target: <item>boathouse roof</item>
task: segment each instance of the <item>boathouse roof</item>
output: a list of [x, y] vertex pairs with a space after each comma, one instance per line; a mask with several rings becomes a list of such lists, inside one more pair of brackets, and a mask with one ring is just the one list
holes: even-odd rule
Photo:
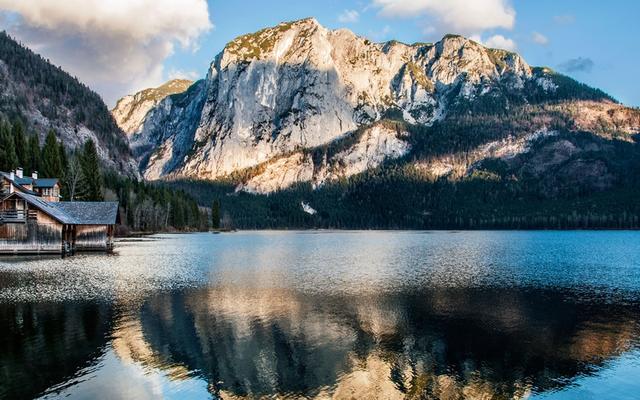
[[44, 200], [40, 197], [20, 192], [14, 192], [2, 200], [8, 199], [14, 196], [21, 198], [31, 205], [39, 209], [61, 223], [71, 225], [111, 225], [116, 224], [118, 216], [118, 202], [51, 202]]
[[54, 206], [63, 211], [72, 218], [72, 224], [83, 225], [111, 225], [116, 223], [118, 215], [118, 202], [77, 202], [62, 202], [52, 203]]

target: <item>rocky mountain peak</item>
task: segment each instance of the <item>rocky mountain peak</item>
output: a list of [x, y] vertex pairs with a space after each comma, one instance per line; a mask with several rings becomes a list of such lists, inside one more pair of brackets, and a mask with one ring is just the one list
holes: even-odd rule
[[[146, 102], [141, 98], [153, 96], [149, 93], [136, 94], [139, 107], [120, 107], [113, 112], [117, 120], [124, 121], [117, 113], [137, 116], [127, 118], [123, 128], [130, 133], [132, 147], [146, 178], [179, 177], [215, 179], [243, 171], [256, 170], [241, 188], [257, 192], [278, 190], [302, 181], [311, 182], [315, 185], [353, 175], [384, 164], [385, 160], [401, 158], [412, 151], [406, 126], [430, 127], [462, 112], [469, 116], [474, 107], [485, 112], [488, 108], [507, 109], [512, 105], [558, 99], [558, 95], [586, 99], [605, 99], [606, 95], [578, 85], [568, 78], [530, 67], [517, 53], [489, 48], [462, 36], [448, 34], [436, 43], [405, 44], [395, 41], [375, 43], [346, 29], [328, 30], [311, 18], [281, 24], [239, 37], [227, 44], [211, 65], [207, 78], [182, 94]], [[308, 153], [333, 146], [340, 147], [321, 162]], [[126, 97], [121, 104], [136, 103]]]
[[156, 88], [148, 88], [134, 94], [126, 96], [120, 99], [112, 111], [112, 115], [122, 130], [129, 135], [133, 134], [140, 128], [144, 121], [148, 112], [162, 100], [171, 95], [184, 92], [193, 84], [193, 81], [184, 79], [173, 79]]
[[243, 35], [238, 37], [226, 45], [222, 57], [222, 66], [224, 67], [231, 63], [238, 62], [248, 62], [256, 60], [270, 60], [278, 62], [293, 49], [305, 48], [308, 50], [313, 46], [309, 46], [312, 42], [318, 39], [318, 35], [326, 34], [327, 30], [319, 24], [317, 20], [313, 18], [307, 18], [301, 20], [281, 23], [274, 27], [266, 28], [257, 32]]
[[523, 78], [530, 78], [532, 73], [527, 63], [516, 53], [500, 49], [488, 48], [474, 41], [459, 35], [447, 35], [429, 49], [427, 57], [432, 61], [429, 68], [430, 76], [437, 81], [447, 84], [453, 83], [461, 74], [465, 74], [466, 79], [476, 85], [484, 79], [497, 79], [504, 75], [511, 75]]

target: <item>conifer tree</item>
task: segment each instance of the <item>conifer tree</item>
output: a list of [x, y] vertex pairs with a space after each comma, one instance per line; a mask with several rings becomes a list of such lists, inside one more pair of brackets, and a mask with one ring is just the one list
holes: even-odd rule
[[24, 168], [27, 172], [31, 172], [28, 163], [29, 163], [28, 146], [25, 134], [25, 129], [23, 124], [21, 120], [17, 119], [14, 123], [12, 127], [12, 135], [14, 140], [14, 144], [16, 155], [17, 160], [20, 167]]
[[29, 137], [28, 146], [29, 148], [28, 153], [29, 159], [25, 167], [32, 173], [40, 170], [41, 166], [41, 152], [39, 140], [38, 135], [34, 133]]
[[18, 159], [15, 150], [15, 145], [10, 126], [5, 120], [0, 125], [0, 170], [7, 171], [7, 172], [15, 169], [18, 165]]
[[70, 192], [67, 183], [66, 175], [68, 172], [69, 163], [65, 148], [61, 141], [59, 144], [59, 151], [60, 163], [62, 168], [61, 173], [58, 177], [61, 188], [61, 194], [64, 199], [70, 199]]
[[80, 162], [83, 179], [82, 183], [85, 200], [90, 201], [103, 201], [102, 186], [102, 177], [99, 163], [99, 159], [95, 145], [92, 140], [88, 140], [84, 145], [80, 157]]
[[62, 162], [60, 158], [60, 154], [59, 145], [53, 130], [50, 130], [47, 135], [44, 146], [42, 150], [42, 176], [50, 178], [61, 178], [64, 171], [63, 170]]
[[220, 203], [218, 199], [217, 199], [213, 201], [212, 208], [211, 216], [212, 222], [212, 228], [215, 229], [219, 229], [220, 227]]

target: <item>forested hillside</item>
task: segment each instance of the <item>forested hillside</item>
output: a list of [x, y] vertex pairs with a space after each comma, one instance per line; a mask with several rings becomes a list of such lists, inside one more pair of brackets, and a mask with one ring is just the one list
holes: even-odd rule
[[192, 197], [179, 190], [173, 190], [161, 184], [147, 184], [109, 170], [105, 170], [98, 156], [95, 145], [90, 139], [81, 148], [73, 150], [66, 149], [62, 142], [58, 141], [53, 130], [49, 131], [42, 147], [37, 134], [27, 133], [22, 122], [18, 118], [12, 125], [6, 121], [0, 121], [0, 171], [11, 171], [18, 167], [22, 167], [26, 177], [36, 170], [40, 177], [56, 177], [60, 179], [62, 201], [89, 201], [118, 200], [121, 208], [121, 224], [125, 231], [129, 229], [136, 231], [191, 230], [207, 230], [209, 226], [209, 213], [199, 208]]
[[121, 208], [123, 230], [146, 231], [173, 230], [196, 230], [209, 229], [208, 215], [198, 207], [194, 199], [182, 192], [170, 190], [160, 184], [152, 185], [138, 182], [137, 167], [131, 158], [127, 138], [116, 124], [100, 96], [62, 70], [18, 43], [2, 31], [0, 40], [0, 171], [10, 171], [21, 166], [27, 176], [37, 170], [40, 177], [60, 178], [63, 201], [76, 200], [96, 201], [105, 200], [119, 200]]
[[447, 35], [435, 43], [404, 44], [396, 41], [374, 43], [347, 30], [329, 30], [313, 19], [288, 22], [236, 38], [213, 60], [207, 77], [183, 93], [175, 94], [153, 106], [131, 137], [142, 174], [148, 179], [167, 180], [197, 197], [201, 205], [212, 206], [224, 227], [251, 228], [587, 228], [621, 228], [638, 227], [640, 110], [622, 105], [606, 93], [544, 67], [532, 67], [517, 53], [488, 47], [458, 35]]
[[[248, 193], [238, 189], [251, 177], [264, 171], [265, 167], [250, 168], [215, 182], [177, 181], [170, 183], [195, 195], [203, 205], [219, 201], [222, 226], [240, 228], [353, 228], [466, 229], [497, 228], [501, 229], [640, 228], [640, 203], [636, 200], [640, 194], [640, 135], [626, 132], [610, 120], [600, 119], [593, 126], [577, 125], [572, 104], [551, 101], [500, 112], [488, 105], [490, 111], [476, 110], [469, 114], [447, 118], [429, 127], [409, 125], [402, 121], [389, 119], [379, 122], [391, 129], [407, 132], [412, 151], [400, 159], [388, 161], [378, 167], [349, 178], [328, 182], [316, 188], [307, 182], [266, 195]], [[343, 150], [351, 137], [309, 151], [318, 169], [324, 160]], [[302, 202], [315, 210], [315, 215], [304, 212]], [[520, 132], [535, 132], [519, 139]]]
[[92, 140], [96, 145], [100, 158], [104, 164], [122, 173], [132, 176], [138, 176], [137, 168], [130, 155], [128, 142], [99, 95], [60, 68], [53, 65], [39, 55], [18, 43], [4, 32], [0, 32], [0, 86], [2, 90], [0, 97], [0, 117], [8, 121], [21, 120], [28, 131], [37, 133], [42, 143], [49, 130], [53, 130], [59, 140], [63, 140], [68, 148], [73, 149], [80, 147], [88, 140]]

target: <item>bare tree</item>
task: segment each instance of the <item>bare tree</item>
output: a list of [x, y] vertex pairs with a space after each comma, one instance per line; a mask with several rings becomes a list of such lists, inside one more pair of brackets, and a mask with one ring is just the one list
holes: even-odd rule
[[82, 170], [78, 156], [74, 154], [69, 162], [67, 171], [64, 177], [67, 187], [69, 191], [70, 201], [74, 201], [75, 197], [76, 197], [80, 182], [82, 179]]

